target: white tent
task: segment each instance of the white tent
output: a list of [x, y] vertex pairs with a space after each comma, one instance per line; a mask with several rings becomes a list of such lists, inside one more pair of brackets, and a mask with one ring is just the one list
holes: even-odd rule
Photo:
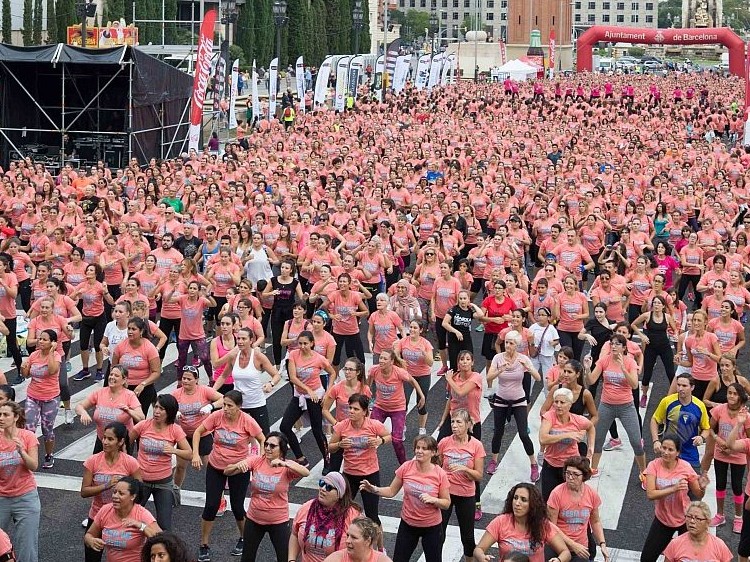
[[502, 76], [509, 76], [512, 80], [519, 81], [523, 81], [536, 78], [537, 74], [538, 68], [523, 62], [517, 59], [508, 62], [498, 68], [498, 73]]

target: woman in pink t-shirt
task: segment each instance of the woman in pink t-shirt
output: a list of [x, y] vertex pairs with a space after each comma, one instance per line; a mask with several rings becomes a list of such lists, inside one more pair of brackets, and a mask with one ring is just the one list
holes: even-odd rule
[[161, 372], [161, 363], [155, 346], [147, 339], [148, 321], [137, 317], [129, 319], [127, 325], [128, 337], [117, 344], [112, 353], [111, 364], [123, 364], [128, 370], [128, 388], [138, 396], [142, 411], [147, 415], [150, 405], [154, 402], [156, 395], [154, 383], [159, 379]]
[[686, 359], [681, 362], [682, 367], [691, 367], [691, 373], [695, 381], [694, 396], [703, 397], [709, 382], [718, 375], [718, 363], [722, 354], [719, 341], [715, 333], [707, 332], [708, 316], [704, 310], [696, 310], [692, 317], [692, 329], [685, 338], [684, 347]]
[[187, 287], [187, 294], [176, 296], [174, 290], [165, 296], [164, 301], [178, 303], [180, 307], [180, 322], [177, 345], [178, 349], [178, 371], [181, 372], [187, 361], [188, 350], [192, 347], [193, 353], [199, 357], [207, 373], [209, 380], [214, 377], [210, 360], [209, 347], [207, 342], [203, 325], [203, 314], [206, 309], [216, 307], [216, 302], [214, 298], [206, 295], [205, 288], [202, 288], [198, 281], [191, 281]]
[[359, 517], [351, 523], [346, 532], [346, 548], [335, 552], [327, 557], [324, 562], [393, 562], [384, 552], [378, 550], [382, 541], [382, 528], [367, 517]]
[[669, 543], [675, 532], [682, 534], [686, 532], [685, 512], [690, 504], [689, 491], [693, 497], [703, 498], [708, 481], [707, 476], [698, 476], [688, 462], [679, 458], [681, 443], [680, 437], [674, 434], [668, 434], [661, 439], [661, 457], [650, 462], [645, 472], [646, 496], [655, 503], [655, 515], [643, 548], [641, 557], [643, 562], [656, 562]]
[[474, 521], [481, 519], [482, 515], [478, 492], [484, 471], [485, 450], [481, 442], [481, 436], [476, 436], [472, 430], [474, 424], [470, 411], [462, 407], [451, 412], [450, 422], [452, 434], [439, 441], [438, 450], [441, 466], [447, 472], [450, 488], [451, 506], [442, 512], [443, 533], [445, 534], [453, 509], [455, 508], [465, 557], [471, 558], [476, 545], [474, 535]]
[[[422, 336], [423, 324], [419, 319], [412, 319], [409, 323], [409, 336], [398, 340], [394, 344], [394, 350], [397, 356], [405, 365], [406, 369], [418, 383], [425, 398], [430, 390], [431, 376], [431, 368], [434, 361], [432, 344]], [[427, 410], [424, 406], [418, 409], [418, 418], [419, 434], [426, 434]], [[407, 403], [410, 399], [413, 389], [411, 385], [405, 388], [405, 395]]]
[[55, 442], [54, 423], [60, 403], [60, 388], [59, 381], [60, 355], [57, 350], [58, 342], [57, 332], [48, 328], [37, 335], [37, 348], [21, 366], [21, 375], [31, 380], [27, 390], [27, 398], [25, 404], [26, 430], [35, 431], [40, 423], [45, 442], [45, 458], [42, 468], [51, 469], [54, 465], [53, 451]]
[[12, 531], [19, 562], [38, 562], [38, 542], [41, 507], [33, 471], [38, 470], [38, 441], [34, 433], [23, 428], [23, 409], [19, 404], [9, 401], [0, 405], [0, 455], [3, 459], [0, 475], [0, 503], [3, 507], [5, 517], [14, 522]]
[[438, 448], [436, 440], [430, 436], [418, 436], [414, 443], [414, 458], [404, 463], [396, 470], [394, 478], [389, 486], [380, 488], [367, 480], [362, 481], [360, 489], [385, 498], [392, 498], [403, 488], [404, 492], [400, 522], [394, 549], [394, 560], [409, 560], [414, 552], [420, 539], [426, 562], [440, 562], [442, 558], [442, 543], [443, 531], [441, 510], [446, 510], [451, 506], [450, 485], [447, 473], [439, 466], [433, 463], [433, 459], [437, 456]]
[[[0, 315], [9, 332], [6, 338], [8, 350], [12, 356], [17, 370], [20, 373], [22, 362], [22, 358], [20, 350], [18, 346], [16, 334], [17, 323], [16, 314], [16, 300], [19, 290], [19, 283], [15, 274], [12, 270], [13, 265], [10, 258], [5, 255], [0, 255]], [[20, 376], [16, 380], [20, 382]]]
[[294, 461], [285, 459], [288, 449], [288, 442], [281, 432], [270, 432], [264, 444], [264, 452], [262, 456], [250, 455], [240, 461], [228, 465], [223, 474], [229, 476], [248, 473], [252, 474], [249, 490], [250, 497], [244, 525], [242, 556], [244, 560], [256, 560], [258, 549], [262, 540], [267, 532], [275, 551], [277, 562], [287, 562], [290, 532], [289, 523], [289, 507], [288, 492], [291, 482], [300, 478], [309, 476], [310, 471]]
[[485, 552], [496, 543], [499, 551], [499, 559], [503, 559], [507, 554], [513, 551], [521, 552], [529, 557], [530, 562], [543, 562], [546, 558], [544, 552], [545, 546], [549, 546], [556, 554], [549, 562], [567, 562], [571, 561], [571, 555], [559, 529], [549, 521], [546, 506], [538, 489], [532, 483], [519, 483], [511, 488], [506, 498], [503, 513], [491, 521], [474, 551], [474, 560], [478, 562], [489, 562], [492, 558]]
[[147, 538], [153, 536], [162, 531], [151, 513], [136, 501], [142, 485], [129, 475], [117, 481], [112, 490], [112, 502], [101, 508], [84, 538], [85, 546], [97, 552], [106, 552], [107, 562], [141, 562], [140, 552]]
[[368, 343], [374, 355], [374, 362], [377, 362], [378, 355], [385, 349], [392, 349], [395, 342], [404, 337], [405, 333], [402, 320], [395, 312], [388, 309], [388, 305], [389, 297], [384, 293], [379, 293], [376, 297], [376, 311], [371, 314], [368, 320]]
[[685, 514], [687, 532], [670, 541], [663, 554], [666, 562], [685, 562], [700, 561], [729, 562], [734, 559], [733, 553], [722, 539], [709, 532], [709, 521], [712, 513], [706, 502], [692, 501]]

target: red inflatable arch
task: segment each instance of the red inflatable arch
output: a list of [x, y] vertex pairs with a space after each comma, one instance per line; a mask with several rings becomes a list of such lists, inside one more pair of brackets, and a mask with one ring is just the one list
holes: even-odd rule
[[577, 38], [577, 71], [592, 71], [592, 46], [598, 42], [618, 42], [638, 44], [677, 44], [681, 45], [718, 44], [724, 45], [729, 50], [729, 73], [738, 76], [744, 76], [745, 42], [729, 28], [670, 29], [637, 28], [608, 26], [593, 26]]

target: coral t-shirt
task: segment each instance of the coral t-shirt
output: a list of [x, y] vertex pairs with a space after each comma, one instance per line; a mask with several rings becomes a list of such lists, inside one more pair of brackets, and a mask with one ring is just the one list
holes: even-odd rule
[[[32, 472], [27, 468], [23, 459], [17, 450], [15, 442], [6, 438], [4, 432], [0, 432], [0, 497], [19, 497], [35, 489], [36, 483]], [[33, 447], [38, 445], [38, 440], [33, 432], [23, 429], [17, 429], [17, 436], [23, 443], [23, 450], [28, 451]]]
[[[28, 396], [36, 400], [45, 401], [49, 401], [60, 395], [59, 372], [50, 373], [48, 366], [48, 357], [42, 356], [41, 350], [36, 350], [31, 354], [27, 360], [30, 370], [30, 375], [31, 381], [28, 387], [27, 392]], [[59, 365], [61, 358], [60, 353], [54, 352]]]
[[498, 542], [499, 560], [514, 550], [528, 555], [530, 562], [544, 562], [544, 545], [554, 536], [559, 533], [559, 529], [550, 522], [545, 522], [544, 539], [541, 544], [534, 544], [532, 549], [530, 534], [516, 526], [513, 514], [501, 514], [491, 521], [485, 530]]
[[[100, 452], [89, 457], [83, 464], [92, 474], [92, 484], [96, 486], [109, 484], [113, 477], [117, 476], [121, 477], [132, 476], [139, 470], [138, 461], [133, 457], [125, 453], [120, 452], [117, 459], [114, 464], [110, 465], [107, 461], [105, 452]], [[112, 503], [112, 488], [105, 488], [101, 493], [94, 496], [88, 517], [93, 520], [104, 505]]]
[[199, 340], [205, 338], [205, 333], [203, 325], [203, 313], [210, 305], [207, 298], [199, 296], [197, 301], [190, 301], [188, 295], [182, 295], [176, 298], [173, 296], [173, 302], [179, 303], [181, 310], [181, 319], [180, 328], [178, 336], [180, 340]]
[[388, 436], [390, 433], [382, 422], [366, 417], [361, 428], [355, 428], [351, 421], [347, 419], [336, 424], [333, 429], [342, 439], [346, 438], [352, 440], [352, 448], [342, 449], [345, 464], [344, 471], [348, 475], [362, 476], [369, 475], [379, 470], [379, 464], [376, 449], [370, 447], [367, 441], [371, 438]]
[[438, 444], [438, 452], [442, 459], [442, 467], [446, 472], [449, 482], [451, 495], [463, 497], [473, 497], [475, 493], [475, 481], [468, 477], [466, 473], [462, 471], [453, 472], [450, 467], [454, 465], [465, 466], [470, 469], [474, 469], [476, 465], [476, 460], [486, 457], [486, 452], [481, 442], [475, 438], [470, 436], [466, 443], [460, 443], [452, 435], [441, 440]]
[[88, 282], [84, 281], [79, 287], [82, 304], [82, 315], [88, 317], [100, 317], [104, 312], [104, 303], [103, 296], [106, 289], [104, 285], [98, 281]]
[[158, 481], [168, 478], [172, 473], [172, 455], [164, 451], [169, 446], [175, 446], [181, 440], [186, 438], [185, 433], [178, 424], [170, 424], [160, 430], [156, 430], [153, 419], [147, 419], [136, 424], [133, 430], [138, 438], [139, 442], [137, 459], [141, 468], [144, 481]]
[[391, 350], [398, 338], [398, 334], [397, 330], [402, 327], [403, 323], [399, 315], [392, 311], [387, 310], [383, 313], [377, 311], [371, 315], [368, 320], [369, 325], [373, 327], [374, 333], [373, 344], [373, 353], [380, 353], [386, 350]]
[[710, 358], [705, 354], [696, 350], [706, 348], [709, 352], [713, 352], [713, 344], [719, 341], [717, 335], [711, 332], [706, 331], [700, 338], [693, 333], [689, 334], [685, 340], [684, 344], [686, 348], [690, 350], [692, 357], [692, 366], [691, 373], [694, 379], [701, 381], [709, 381], [717, 376], [717, 363]]
[[584, 483], [579, 497], [574, 497], [572, 492], [566, 483], [557, 486], [552, 492], [547, 502], [548, 507], [558, 510], [557, 527], [575, 542], [584, 546], [588, 545], [587, 533], [589, 528], [589, 523], [592, 512], [600, 507], [601, 499], [598, 493]]
[[433, 349], [432, 344], [426, 339], [421, 337], [415, 342], [409, 337], [396, 341], [394, 347], [400, 351], [401, 356], [406, 364], [406, 369], [413, 377], [430, 376], [431, 368], [427, 365], [425, 354], [432, 355]]
[[137, 385], [145, 381], [151, 374], [149, 363], [154, 359], [158, 359], [159, 354], [155, 347], [149, 340], [142, 338], [141, 343], [138, 347], [134, 347], [128, 338], [116, 345], [114, 353], [119, 355], [119, 363], [125, 366], [128, 370], [128, 386]]
[[318, 500], [314, 499], [307, 502], [300, 507], [293, 521], [292, 532], [297, 538], [301, 551], [301, 562], [322, 562], [330, 555], [341, 548], [344, 543], [346, 530], [354, 519], [360, 516], [361, 512], [353, 506], [347, 512], [343, 526], [344, 532], [337, 536], [334, 528], [328, 529], [325, 534], [319, 534], [318, 529], [307, 529], [307, 517], [313, 502]]
[[[328, 308], [333, 317], [332, 324], [333, 333], [341, 335], [355, 335], [359, 334], [359, 328], [358, 317], [353, 314], [359, 310], [359, 306], [363, 301], [363, 294], [350, 290], [348, 296], [344, 296], [340, 291], [336, 290], [330, 294]], [[336, 319], [337, 314], [341, 316], [341, 319]]]
[[241, 412], [236, 420], [230, 421], [221, 409], [210, 414], [202, 423], [208, 432], [214, 431], [214, 443], [212, 451], [208, 458], [208, 462], [216, 469], [223, 470], [230, 464], [236, 463], [246, 458], [250, 441], [263, 435], [262, 429], [254, 419], [248, 414]]
[[467, 386], [471, 388], [467, 395], [461, 396], [453, 388], [449, 388], [450, 402], [449, 412], [452, 413], [461, 408], [467, 409], [471, 417], [473, 423], [477, 423], [481, 422], [480, 405], [482, 398], [482, 378], [480, 374], [472, 371], [466, 379], [462, 378], [458, 373], [454, 376], [453, 380], [462, 391]]
[[[301, 350], [294, 350], [289, 353], [289, 361], [294, 363], [297, 377], [308, 387], [314, 391], [322, 389], [322, 382], [320, 376], [321, 371], [325, 370], [329, 364], [325, 357], [317, 353], [313, 352], [309, 357], [305, 358], [302, 354]], [[300, 388], [296, 390], [302, 392]]]
[[[730, 417], [728, 406], [727, 404], [720, 404], [713, 407], [710, 412], [711, 419], [717, 423], [717, 436], [726, 441], [729, 434], [736, 423], [736, 417]], [[732, 452], [726, 453], [717, 446], [714, 453], [715, 459], [726, 463], [735, 464], [746, 464], [746, 460], [745, 455], [741, 452]], [[747, 420], [744, 427], [745, 435], [750, 431], [750, 420]]]
[[[335, 402], [335, 419], [339, 422], [349, 419], [349, 406], [348, 401], [351, 394], [347, 393], [346, 381], [339, 381], [331, 388], [328, 394]], [[357, 393], [365, 395], [368, 399], [372, 397], [372, 393], [369, 386], [362, 384], [359, 389], [355, 390], [352, 394]]]
[[120, 391], [117, 395], [113, 394], [109, 386], [95, 390], [89, 397], [90, 404], [95, 408], [92, 418], [96, 426], [97, 436], [100, 440], [103, 436], [105, 427], [110, 423], [116, 421], [123, 423], [129, 431], [134, 427], [133, 417], [122, 408], [126, 407], [130, 409], [135, 409], [140, 407], [140, 403], [138, 398], [133, 391], [125, 388]]
[[289, 522], [289, 509], [288, 494], [289, 486], [292, 481], [300, 478], [299, 474], [285, 466], [272, 467], [264, 456], [250, 456], [246, 459], [252, 475], [249, 491], [249, 503], [246, 516], [259, 525], [272, 525]]
[[376, 387], [376, 396], [375, 405], [382, 410], [386, 412], [394, 412], [406, 410], [406, 401], [403, 382], [409, 379], [409, 375], [406, 370], [392, 365], [390, 374], [387, 378], [379, 365], [375, 365], [370, 370], [369, 374]]
[[560, 313], [560, 318], [557, 327], [558, 331], [575, 332], [580, 332], [584, 326], [584, 320], [576, 318], [577, 316], [585, 313], [588, 309], [588, 302], [585, 296], [579, 292], [575, 292], [571, 297], [567, 292], [563, 292], [557, 295]]
[[[677, 491], [663, 498], [654, 501], [656, 518], [666, 526], [676, 528], [685, 524], [685, 514], [690, 501], [687, 491]], [[682, 459], [677, 459], [676, 465], [671, 470], [665, 466], [663, 460], [659, 458], [650, 462], [643, 474], [654, 475], [656, 479], [656, 489], [659, 490], [671, 487], [683, 479], [689, 482], [698, 478], [698, 476], [690, 465]]]
[[8, 272], [3, 275], [4, 284], [0, 286], [0, 314], [5, 318], [9, 318], [11, 319], [16, 317], [16, 297], [12, 297], [8, 295], [6, 287], [18, 287], [18, 280], [15, 274], [11, 272]]
[[434, 505], [423, 503], [419, 496], [425, 493], [433, 497], [439, 497], [441, 491], [449, 494], [450, 486], [447, 474], [440, 466], [430, 464], [428, 472], [421, 472], [418, 468], [417, 461], [409, 460], [398, 468], [395, 473], [402, 481], [403, 489], [402, 520], [408, 524], [417, 527], [429, 527], [440, 524], [442, 520], [441, 509]]
[[[101, 509], [94, 519], [94, 523], [102, 530], [102, 538], [105, 544], [105, 550], [107, 562], [141, 562], [141, 550], [146, 541], [146, 535], [139, 530], [123, 524], [123, 520], [118, 516], [112, 504], [108, 504]], [[156, 520], [147, 509], [136, 503], [127, 518], [150, 525]]]
[[[563, 466], [566, 460], [571, 457], [578, 455], [578, 441], [571, 439], [566, 439], [546, 446], [544, 450], [544, 459], [546, 463], [558, 468]], [[555, 411], [549, 410], [541, 418], [550, 421], [551, 425], [549, 433], [552, 435], [588, 430], [591, 426], [591, 421], [583, 416], [571, 413], [569, 414], [570, 418], [567, 423], [563, 423], [559, 420]]]
[[191, 437], [200, 424], [211, 414], [204, 414], [200, 412], [201, 408], [212, 403], [210, 396], [210, 388], [199, 384], [192, 395], [188, 395], [183, 388], [179, 388], [172, 392], [178, 403], [180, 415], [178, 422], [185, 432], [188, 437]]
[[663, 553], [666, 561], [675, 562], [730, 562], [734, 558], [732, 553], [723, 540], [711, 534], [707, 534], [707, 540], [706, 544], [702, 546], [694, 544], [690, 539], [690, 535], [686, 533], [671, 540], [669, 544]]
[[[612, 355], [608, 354], [599, 358], [597, 364], [601, 369], [601, 376], [603, 380], [603, 388], [601, 402], [613, 405], [622, 405], [627, 404], [633, 401], [632, 389], [626, 377], [622, 368], [614, 359]], [[634, 359], [628, 354], [623, 357], [623, 363], [628, 372], [637, 373], [638, 368]]]

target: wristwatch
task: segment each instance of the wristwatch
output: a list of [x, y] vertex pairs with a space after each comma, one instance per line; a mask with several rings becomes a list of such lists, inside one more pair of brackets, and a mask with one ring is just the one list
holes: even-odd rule
[[144, 532], [147, 526], [146, 524], [142, 522], [139, 529], [142, 532]]

